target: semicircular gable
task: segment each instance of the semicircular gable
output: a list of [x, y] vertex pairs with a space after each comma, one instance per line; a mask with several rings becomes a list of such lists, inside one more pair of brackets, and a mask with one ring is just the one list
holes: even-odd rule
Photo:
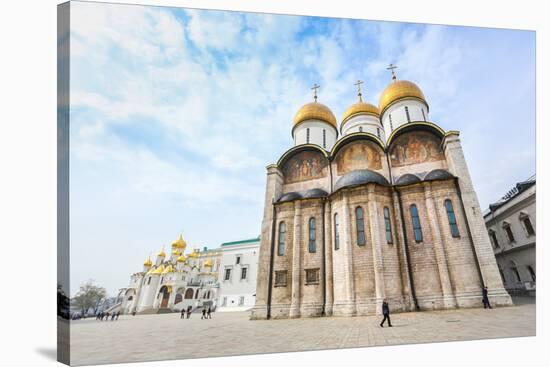
[[445, 160], [445, 156], [442, 147], [442, 137], [433, 131], [422, 129], [412, 129], [403, 132], [397, 136], [393, 138], [388, 148], [388, 152], [392, 167], [399, 167], [429, 162]]
[[337, 176], [340, 176], [355, 170], [367, 169], [375, 171], [379, 171], [383, 169], [383, 161], [385, 154], [383, 149], [378, 142], [373, 141], [370, 137], [367, 137], [362, 134], [356, 136], [351, 139], [346, 139], [341, 143], [337, 149], [333, 149], [334, 154], [332, 158], [336, 163]]
[[298, 146], [286, 152], [279, 161], [278, 165], [283, 175], [285, 183], [292, 183], [311, 180], [328, 176], [328, 168], [329, 162], [327, 152], [315, 145], [301, 145], [303, 146]]

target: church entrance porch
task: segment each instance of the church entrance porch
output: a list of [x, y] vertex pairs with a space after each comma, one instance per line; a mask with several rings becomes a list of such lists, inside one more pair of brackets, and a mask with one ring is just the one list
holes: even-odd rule
[[160, 308], [166, 308], [168, 307], [168, 303], [171, 291], [170, 287], [164, 286], [160, 288], [159, 294], [161, 297]]

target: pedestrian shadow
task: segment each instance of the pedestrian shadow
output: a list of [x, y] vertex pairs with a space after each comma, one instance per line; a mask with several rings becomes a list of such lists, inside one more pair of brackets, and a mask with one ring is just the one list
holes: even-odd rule
[[44, 357], [48, 359], [56, 361], [57, 359], [57, 348], [39, 348], [35, 351]]

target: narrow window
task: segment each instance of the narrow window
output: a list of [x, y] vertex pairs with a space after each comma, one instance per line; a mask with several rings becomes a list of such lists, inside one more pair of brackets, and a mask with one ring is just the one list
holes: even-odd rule
[[317, 269], [306, 269], [306, 285], [317, 284], [319, 284], [319, 268], [315, 268]]
[[236, 264], [239, 264], [241, 259], [240, 255], [237, 255], [236, 258]]
[[151, 282], [151, 277], [149, 277], [147, 283], [148, 286]]
[[425, 113], [423, 107], [421, 110], [422, 112], [424, 122], [425, 120], [426, 122], [426, 118]]
[[365, 231], [364, 222], [364, 215], [362, 207], [357, 207], [356, 210], [356, 224], [357, 244], [358, 246], [362, 246], [366, 245]]
[[311, 253], [315, 253], [316, 251], [316, 226], [315, 217], [314, 219], [313, 217], [309, 219], [309, 252]]
[[410, 213], [411, 215], [414, 234], [415, 241], [418, 242], [422, 242], [423, 240], [422, 231], [419, 217], [418, 212], [418, 210], [415, 204], [410, 205]]
[[224, 280], [230, 280], [231, 276], [231, 270], [230, 268], [226, 268], [225, 271], [225, 275]]
[[513, 233], [509, 224], [505, 224], [507, 225], [504, 225], [504, 229], [508, 238], [508, 240], [510, 243], [515, 242], [515, 239]]
[[390, 127], [390, 131], [393, 131], [393, 128], [392, 117], [390, 113], [388, 116], [389, 117]]
[[359, 132], [363, 132], [363, 128], [361, 125], [359, 128]]
[[408, 106], [405, 106], [405, 110], [407, 119], [407, 122], [411, 122], [409, 111]]
[[239, 299], [238, 305], [240, 306], [244, 305], [244, 296], [240, 296]]
[[380, 130], [381, 129], [377, 128], [377, 134], [378, 138], [381, 138]]
[[339, 222], [338, 215], [336, 212], [334, 215], [334, 246], [335, 250], [338, 250], [340, 246], [339, 241]]
[[534, 235], [535, 233], [535, 232], [529, 217], [527, 216], [522, 220], [526, 230], [528, 236]]
[[511, 269], [514, 274], [516, 278], [517, 283], [518, 282], [521, 282], [521, 278], [517, 268], [514, 264]]
[[283, 256], [285, 251], [285, 240], [286, 230], [286, 226], [284, 222], [281, 222], [279, 225], [278, 245], [278, 254], [279, 256]]
[[386, 240], [388, 244], [392, 244], [393, 242], [391, 224], [389, 208], [385, 206], [383, 211], [384, 213], [385, 230], [386, 236]]
[[226, 306], [227, 304], [227, 297], [225, 297], [227, 296], [223, 297], [222, 306]]
[[505, 283], [506, 281], [504, 273], [502, 270], [502, 269], [499, 265], [498, 267], [502, 280], [502, 282]]
[[196, 290], [195, 299], [198, 299], [199, 293], [199, 289]]
[[326, 131], [327, 130], [323, 129], [323, 148], [326, 148]]
[[533, 282], [535, 282], [536, 281], [536, 277], [534, 269], [533, 270], [532, 266], [528, 265], [527, 268], [529, 272]]
[[241, 280], [245, 280], [247, 277], [247, 268], [245, 267], [244, 266], [241, 270]]
[[454, 211], [453, 206], [451, 200], [447, 199], [444, 203], [446, 210], [451, 232], [452, 237], [460, 237], [459, 231]]
[[310, 141], [310, 128], [307, 128], [306, 131], [306, 143], [309, 143]]
[[280, 287], [288, 285], [287, 284], [287, 272], [286, 270], [284, 271], [275, 271], [275, 282], [274, 286], [276, 287]]
[[496, 232], [492, 230], [490, 230], [489, 233], [495, 247], [496, 248], [500, 248], [500, 247], [496, 234]]

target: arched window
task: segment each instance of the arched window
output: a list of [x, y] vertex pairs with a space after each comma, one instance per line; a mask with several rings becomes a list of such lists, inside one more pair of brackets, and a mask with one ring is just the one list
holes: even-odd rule
[[502, 270], [502, 269], [499, 264], [498, 267], [502, 280], [503, 283], [507, 282], [506, 281], [506, 279], [503, 271]]
[[450, 199], [446, 199], [444, 203], [446, 210], [449, 223], [452, 237], [460, 237], [459, 231], [454, 211], [452, 203]]
[[309, 143], [310, 141], [310, 128], [307, 128], [306, 131], [306, 143]]
[[389, 208], [388, 207], [384, 207], [383, 211], [384, 215], [385, 228], [386, 240], [388, 244], [392, 244], [393, 242], [391, 224]]
[[534, 269], [533, 270], [532, 266], [528, 265], [527, 267], [527, 271], [528, 270], [532, 280], [534, 282], [536, 281], [536, 277]]
[[286, 227], [285, 222], [280, 222], [279, 226], [278, 243], [278, 249], [277, 253], [279, 256], [283, 256], [285, 252], [285, 245]]
[[523, 224], [527, 237], [531, 236], [535, 234], [535, 231], [531, 221], [529, 215], [522, 213], [520, 216], [520, 220]]
[[380, 130], [381, 129], [377, 128], [377, 134], [378, 138], [381, 138]]
[[422, 112], [424, 122], [425, 120], [426, 122], [426, 118], [425, 113], [423, 107], [421, 110]]
[[334, 246], [335, 250], [338, 250], [340, 246], [339, 239], [339, 220], [338, 215], [336, 212], [334, 215]]
[[326, 148], [326, 131], [327, 130], [323, 129], [323, 148]]
[[390, 127], [390, 131], [393, 131], [393, 128], [392, 117], [390, 113], [388, 116], [389, 117]]
[[363, 132], [363, 128], [361, 125], [359, 128], [359, 132]]
[[511, 227], [509, 223], [505, 221], [504, 223], [503, 221], [503, 228], [508, 238], [509, 243], [515, 242], [514, 234], [513, 233]]
[[415, 204], [410, 205], [410, 212], [411, 216], [414, 235], [415, 241], [418, 242], [422, 242], [423, 240], [422, 231], [419, 217], [418, 210]]
[[183, 298], [181, 294], [177, 293], [179, 294], [176, 294], [174, 304], [177, 304], [181, 302]]
[[356, 224], [357, 244], [358, 246], [362, 246], [366, 245], [365, 229], [364, 222], [364, 217], [363, 208], [361, 207], [357, 207], [355, 211], [356, 217]]
[[496, 248], [500, 248], [500, 247], [497, 236], [496, 237], [496, 232], [493, 230], [489, 230], [489, 235], [493, 242], [494, 247]]
[[410, 114], [409, 111], [408, 106], [405, 106], [405, 110], [407, 119], [407, 122], [411, 122]]
[[186, 299], [192, 299], [194, 294], [194, 292], [192, 288], [188, 288], [185, 292], [184, 297]]
[[313, 217], [309, 219], [309, 252], [311, 253], [315, 253], [316, 251], [316, 222], [314, 217]]
[[150, 285], [151, 281], [151, 276], [148, 277], [147, 285]]

